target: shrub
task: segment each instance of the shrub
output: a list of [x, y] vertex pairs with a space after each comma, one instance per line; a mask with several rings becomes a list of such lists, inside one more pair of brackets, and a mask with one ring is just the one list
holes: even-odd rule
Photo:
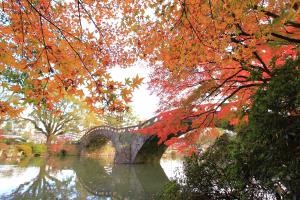
[[32, 148], [27, 144], [19, 144], [21, 145], [16, 145], [17, 150], [19, 151], [23, 151], [25, 156], [28, 157], [30, 157], [32, 154]]
[[43, 155], [47, 152], [47, 148], [45, 144], [32, 144], [32, 147], [33, 153], [35, 156], [39, 156]]
[[73, 156], [78, 155], [78, 152], [76, 146], [71, 144], [65, 144], [63, 147], [62, 151], [60, 152], [64, 151], [66, 153], [63, 155], [69, 155]]
[[78, 155], [78, 151], [76, 147], [76, 145], [70, 144], [68, 141], [58, 140], [57, 143], [53, 144], [50, 145], [49, 152], [52, 155], [64, 156], [68, 155], [73, 156]]
[[0, 143], [0, 150], [6, 150], [8, 147], [8, 145], [4, 143]]
[[[247, 112], [249, 119], [249, 123], [239, 127], [234, 131], [239, 131], [237, 135], [233, 136], [225, 134], [218, 138], [215, 143], [211, 146], [201, 155], [196, 154], [186, 160], [184, 164], [184, 171], [186, 178], [185, 183], [181, 189], [182, 195], [187, 199], [261, 199], [300, 199], [300, 143], [300, 136], [299, 132], [300, 128], [300, 116], [299, 112], [300, 102], [300, 68], [299, 70], [300, 59], [294, 62], [288, 61], [286, 65], [273, 71], [271, 80], [256, 91], [258, 92], [253, 96], [253, 105]], [[167, 190], [165, 194], [172, 194]]]
[[78, 155], [78, 153], [77, 149], [75, 145], [67, 144], [52, 144], [50, 147], [50, 153], [53, 155], [64, 156], [68, 155], [69, 156], [73, 156]]
[[49, 149], [49, 153], [52, 155], [58, 155], [62, 152], [64, 144], [61, 142], [59, 142], [55, 144], [51, 144]]
[[7, 145], [4, 143], [0, 143], [0, 159], [4, 154], [3, 153], [8, 149], [8, 145]]
[[180, 189], [180, 185], [175, 181], [171, 181], [169, 182], [163, 186], [162, 190], [156, 195], [155, 199], [172, 200], [179, 200], [184, 199], [182, 195], [181, 194]]
[[2, 142], [6, 143], [8, 145], [21, 144], [22, 142], [13, 138], [2, 138]]
[[251, 191], [248, 191], [249, 187], [245, 187], [248, 182], [248, 178], [242, 179], [246, 176], [241, 169], [240, 171], [240, 166], [237, 160], [240, 148], [240, 145], [235, 137], [224, 134], [211, 146], [202, 154], [195, 154], [192, 156], [185, 159], [184, 166], [184, 172], [186, 177], [185, 184], [182, 189], [183, 192], [186, 199], [251, 199]]
[[4, 139], [4, 136], [3, 138], [2, 134], [0, 129], [0, 143], [2, 143]]

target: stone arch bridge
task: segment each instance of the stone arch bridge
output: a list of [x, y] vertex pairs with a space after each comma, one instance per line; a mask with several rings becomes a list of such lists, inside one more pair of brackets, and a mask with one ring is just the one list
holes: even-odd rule
[[115, 163], [125, 163], [129, 164], [136, 163], [142, 163], [159, 162], [160, 158], [167, 148], [164, 144], [160, 145], [157, 144], [158, 140], [158, 137], [154, 135], [152, 136], [135, 133], [133, 132], [145, 127], [149, 126], [156, 122], [157, 118], [155, 117], [148, 120], [143, 123], [136, 126], [131, 126], [122, 128], [118, 128], [107, 126], [103, 126], [95, 127], [91, 129], [85, 133], [80, 140], [80, 150], [82, 155], [90, 143], [96, 138], [100, 136], [104, 137], [111, 141], [116, 151], [115, 158]]

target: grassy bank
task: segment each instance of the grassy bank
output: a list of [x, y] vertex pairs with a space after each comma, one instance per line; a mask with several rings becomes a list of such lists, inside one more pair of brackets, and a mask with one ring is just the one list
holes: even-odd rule
[[77, 145], [64, 143], [65, 144], [51, 144], [48, 150], [45, 144], [24, 143], [4, 142], [0, 142], [0, 159], [2, 160], [9, 159], [13, 160], [14, 159], [19, 159], [33, 157], [42, 157], [46, 155], [48, 153], [49, 155], [60, 156], [65, 156], [67, 155], [74, 156], [78, 155], [78, 150]]

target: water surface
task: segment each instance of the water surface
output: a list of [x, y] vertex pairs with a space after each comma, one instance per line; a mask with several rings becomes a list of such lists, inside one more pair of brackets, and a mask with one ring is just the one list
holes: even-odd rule
[[24, 160], [17, 164], [11, 164], [4, 163], [0, 164], [0, 199], [138, 199], [153, 199], [154, 196], [168, 180], [176, 177], [176, 173], [181, 167], [181, 162], [174, 160], [161, 160], [161, 164], [122, 165], [114, 165], [109, 160], [103, 159], [98, 160], [86, 158], [71, 157], [61, 158], [54, 157], [49, 159], [37, 158], [29, 160]]

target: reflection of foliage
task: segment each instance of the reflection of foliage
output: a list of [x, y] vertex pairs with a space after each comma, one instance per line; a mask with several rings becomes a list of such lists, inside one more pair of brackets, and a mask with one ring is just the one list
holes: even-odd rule
[[[20, 185], [9, 194], [0, 195], [0, 199], [99, 199], [103, 198], [122, 199], [128, 198], [131, 199], [145, 199], [156, 192], [167, 180], [167, 179], [160, 165], [141, 165], [133, 166], [125, 165], [113, 166], [107, 163], [103, 163], [99, 160], [96, 160], [84, 158], [72, 157], [61, 158], [55, 157], [50, 157], [46, 160], [42, 158], [35, 158], [30, 161], [29, 165], [38, 167], [39, 171], [37, 172], [36, 177], [31, 180]], [[21, 168], [20, 167], [11, 167], [15, 170], [8, 172], [7, 176], [16, 176], [19, 170], [24, 174], [26, 163], [23, 163]]]
[[46, 161], [44, 161], [42, 165], [40, 167], [38, 175], [33, 179], [20, 185], [19, 187], [10, 194], [6, 196], [0, 198], [9, 199], [50, 199], [48, 198], [53, 199], [59, 198], [66, 199], [68, 198], [68, 189], [67, 191], [65, 187], [67, 187], [70, 183], [72, 181], [71, 178], [62, 181], [58, 179], [49, 173], [46, 163]]
[[84, 158], [86, 159], [81, 159], [74, 163], [74, 169], [76, 172], [78, 178], [81, 183], [86, 189], [92, 193], [96, 194], [102, 191], [109, 192], [111, 192], [111, 189], [112, 185], [110, 184], [111, 180], [110, 176], [100, 164], [97, 160], [89, 159]]
[[12, 167], [11, 169], [3, 170], [1, 170], [0, 175], [1, 176], [5, 177], [10, 176], [12, 176], [14, 172], [14, 170]]
[[158, 190], [168, 180], [163, 171], [160, 165], [116, 165], [111, 167], [111, 171], [106, 167], [98, 161], [90, 159], [82, 159], [74, 164], [74, 168], [81, 184], [89, 191], [93, 194], [110, 194], [113, 199], [126, 199], [126, 197], [130, 199], [144, 199], [148, 198]]

